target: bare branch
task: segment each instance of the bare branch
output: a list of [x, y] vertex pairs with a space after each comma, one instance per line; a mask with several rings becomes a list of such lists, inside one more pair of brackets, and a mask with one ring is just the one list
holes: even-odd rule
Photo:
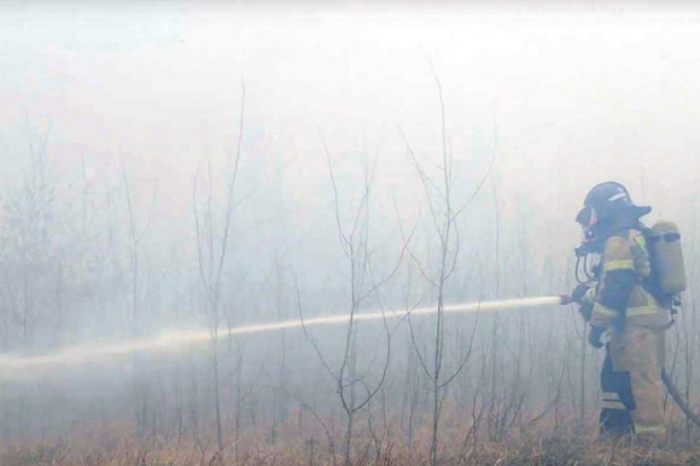
[[[303, 332], [307, 340], [312, 346], [324, 368], [335, 381], [340, 380], [327, 363], [318, 345], [308, 332], [307, 328], [305, 325], [305, 320], [301, 303], [301, 298], [296, 273], [292, 268], [291, 274], [294, 282], [297, 305]], [[337, 383], [342, 383], [342, 381]]]
[[322, 142], [327, 161], [334, 197], [334, 205], [336, 221], [340, 243], [346, 256], [350, 257], [351, 252], [350, 251], [351, 246], [350, 242], [343, 232], [342, 223], [340, 219], [339, 198], [337, 186], [334, 175], [329, 151], [322, 135]]
[[[439, 223], [437, 214], [434, 207], [428, 186], [432, 184], [432, 183], [423, 170], [408, 142], [402, 131], [401, 130], [401, 135], [406, 145], [407, 150], [418, 173], [424, 190], [435, 229], [438, 233], [438, 235], [442, 240], [443, 232]], [[436, 187], [436, 191], [439, 192], [439, 191]]]
[[465, 203], [458, 209], [454, 215], [454, 219], [461, 215], [465, 208], [474, 200], [490, 177], [496, 160], [497, 148], [497, 135], [495, 132], [494, 139], [494, 143], [493, 154], [487, 171], [483, 177], [480, 181], [476, 188]]

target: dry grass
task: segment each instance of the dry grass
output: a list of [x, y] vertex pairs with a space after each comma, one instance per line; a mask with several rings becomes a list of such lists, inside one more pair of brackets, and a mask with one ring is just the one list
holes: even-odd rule
[[[205, 435], [196, 440], [191, 437], [173, 438], [169, 439], [157, 437], [141, 440], [132, 437], [129, 422], [92, 422], [73, 427], [69, 437], [58, 437], [30, 440], [0, 440], [0, 465], [24, 465], [143, 466], [286, 465], [318, 465], [341, 464], [342, 453], [330, 446], [328, 437], [319, 432], [305, 431], [301, 436], [289, 426], [280, 440], [271, 445], [267, 431], [249, 430], [241, 433], [238, 441], [230, 441], [220, 456], [216, 451], [212, 435]], [[540, 466], [577, 465], [700, 465], [700, 444], [669, 443], [666, 447], [649, 449], [623, 442], [597, 442], [590, 438], [578, 438], [562, 428], [563, 436], [553, 437], [548, 427], [512, 434], [502, 441], [496, 442], [470, 437], [464, 441], [467, 430], [462, 425], [444, 429], [442, 465], [536, 465]], [[353, 454], [355, 465], [427, 465], [428, 438], [426, 428], [418, 429], [410, 449], [403, 431], [392, 425], [388, 425], [384, 437], [373, 440], [368, 431], [359, 430]], [[339, 437], [334, 440], [335, 445], [341, 444]]]

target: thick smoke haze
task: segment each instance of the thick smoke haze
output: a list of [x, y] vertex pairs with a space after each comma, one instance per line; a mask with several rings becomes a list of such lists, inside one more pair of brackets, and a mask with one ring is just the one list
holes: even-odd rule
[[[0, 296], [2, 354], [46, 354], [74, 344], [108, 344], [174, 329], [215, 329], [328, 314], [332, 311], [399, 310], [428, 306], [441, 299], [450, 304], [563, 294], [575, 286], [573, 249], [581, 237], [574, 218], [589, 188], [602, 181], [615, 180], [627, 185], [636, 203], [654, 206], [648, 220], [675, 219], [683, 230], [691, 287], [685, 302], [692, 306], [700, 163], [700, 26], [700, 10], [681, 3], [666, 7], [593, 4], [567, 7], [502, 5], [346, 4], [323, 8], [310, 4], [227, 5], [223, 2], [4, 3], [0, 5]], [[403, 417], [408, 405], [427, 410], [429, 386], [416, 357], [435, 349], [428, 317], [402, 326], [360, 325], [355, 329], [290, 329], [270, 337], [223, 338], [221, 343], [171, 356], [138, 354], [102, 369], [97, 364], [46, 372], [45, 378], [9, 381], [2, 388], [3, 437], [21, 437], [65, 428], [70, 419], [134, 419], [139, 436], [178, 422], [180, 435], [201, 435], [219, 419], [213, 398], [225, 404], [224, 431], [277, 427], [293, 409], [312, 408], [322, 416], [342, 416], [333, 374], [343, 373], [352, 339], [353, 396], [377, 386], [397, 394], [386, 403]], [[557, 403], [574, 413], [595, 405], [598, 354], [581, 344], [583, 325], [574, 309], [541, 308], [503, 315], [451, 316], [445, 335], [445, 373], [458, 372], [446, 401], [462, 408], [495, 392], [498, 407], [519, 399], [524, 412]], [[678, 354], [700, 350], [695, 313], [687, 312], [682, 329], [668, 340]], [[679, 364], [677, 375], [692, 384], [700, 372], [692, 357]], [[460, 212], [446, 228], [442, 218]], [[452, 260], [454, 273], [440, 275]], [[577, 379], [587, 374], [586, 393]]]

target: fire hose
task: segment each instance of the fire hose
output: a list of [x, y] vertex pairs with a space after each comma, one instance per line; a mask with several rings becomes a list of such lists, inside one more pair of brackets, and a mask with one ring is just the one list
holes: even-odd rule
[[[222, 328], [214, 335], [209, 329], [198, 329], [165, 331], [158, 335], [141, 339], [116, 342], [97, 342], [57, 349], [47, 354], [24, 355], [16, 354], [0, 354], [0, 379], [23, 378], [38, 374], [45, 374], [46, 370], [91, 364], [105, 364], [117, 362], [136, 352], [161, 353], [176, 353], [191, 346], [208, 342], [215, 336], [219, 338], [274, 332], [288, 329], [347, 324], [351, 322], [393, 320], [437, 314], [438, 310], [437, 306], [431, 306], [404, 310], [361, 312], [352, 314], [336, 313], [312, 318], [263, 323], [255, 323], [236, 327]], [[477, 313], [496, 311], [517, 310], [571, 304], [571, 299], [567, 296], [546, 296], [538, 297], [446, 305], [441, 307], [441, 312], [448, 314]], [[687, 402], [673, 383], [669, 375], [664, 371], [661, 378], [674, 401], [693, 423], [700, 426], [700, 417], [692, 411]]]
[[668, 391], [674, 401], [691, 422], [693, 422], [696, 426], [700, 427], [700, 416], [693, 412], [688, 403], [682, 396], [664, 368], [661, 375], [662, 380]]

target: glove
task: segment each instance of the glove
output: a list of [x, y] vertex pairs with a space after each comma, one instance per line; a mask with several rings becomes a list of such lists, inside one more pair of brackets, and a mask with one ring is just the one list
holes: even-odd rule
[[579, 304], [583, 304], [583, 300], [586, 294], [590, 290], [590, 286], [586, 284], [580, 284], [570, 293], [571, 301]]
[[583, 319], [587, 322], [590, 321], [593, 308], [593, 304], [591, 298], [586, 296], [590, 293], [594, 292], [594, 288], [588, 284], [579, 284], [572, 292], [567, 302], [568, 303], [572, 302], [580, 305], [578, 310]]
[[593, 307], [594, 307], [593, 303], [589, 302], [585, 302], [579, 307], [578, 311], [580, 315], [581, 315], [585, 322], [589, 322], [592, 316]]
[[588, 338], [588, 342], [594, 347], [598, 349], [602, 348], [605, 345], [601, 341], [602, 334], [605, 330], [604, 328], [591, 326]]

